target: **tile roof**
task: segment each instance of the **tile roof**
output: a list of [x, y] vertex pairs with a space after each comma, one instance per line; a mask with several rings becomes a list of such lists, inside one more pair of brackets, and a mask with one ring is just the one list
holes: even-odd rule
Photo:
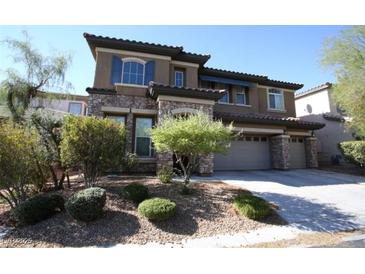
[[203, 67], [198, 71], [202, 74], [209, 74], [220, 75], [224, 77], [232, 77], [238, 79], [240, 79], [256, 81], [260, 84], [266, 85], [291, 89], [295, 89], [296, 90], [301, 88], [304, 86], [301, 84], [288, 82], [275, 80], [268, 78], [268, 76], [264, 75], [259, 75], [240, 72], [220, 69], [208, 67]]
[[226, 92], [226, 90], [217, 90], [211, 89], [195, 88], [179, 87], [153, 82], [151, 81], [149, 84], [148, 93], [150, 97], [156, 99], [160, 95], [168, 95], [185, 97], [189, 97], [207, 99], [219, 100]]
[[151, 46], [161, 47], [168, 48], [172, 49], [183, 50], [183, 47], [181, 46], [172, 46], [156, 43], [152, 43], [139, 41], [126, 39], [117, 38], [113, 37], [105, 36], [90, 34], [85, 32], [83, 35], [86, 38], [94, 38], [98, 39], [111, 40], [115, 41], [124, 42], [132, 44], [137, 44]]
[[249, 123], [253, 123], [272, 124], [285, 125], [294, 128], [311, 129], [313, 130], [323, 128], [325, 125], [321, 123], [305, 121], [298, 118], [292, 117], [284, 117], [274, 116], [266, 114], [252, 113], [234, 113], [218, 112], [214, 112], [214, 117], [220, 119], [227, 121], [245, 122]]
[[298, 92], [295, 93], [295, 98], [299, 98], [304, 96], [310, 94], [332, 87], [332, 83], [328, 82], [325, 83], [320, 85], [304, 91]]
[[177, 60], [194, 62], [202, 65], [206, 63], [209, 59], [211, 55], [193, 53], [184, 51], [182, 46], [172, 46], [161, 44], [145, 42], [118, 38], [105, 36], [95, 35], [87, 33], [82, 34], [87, 40], [92, 51], [95, 57], [95, 47], [108, 47], [116, 49], [123, 48], [129, 50], [134, 50], [148, 53], [159, 54], [169, 56]]
[[117, 93], [115, 89], [95, 88], [97, 87], [87, 87], [86, 90], [89, 94], [95, 94], [99, 93], [104, 94], [115, 94]]

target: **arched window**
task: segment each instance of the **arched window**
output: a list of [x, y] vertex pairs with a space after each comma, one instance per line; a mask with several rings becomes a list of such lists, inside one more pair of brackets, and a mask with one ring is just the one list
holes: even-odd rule
[[124, 62], [123, 63], [122, 78], [122, 82], [126, 84], [128, 84], [143, 85], [144, 81], [145, 62], [142, 60], [135, 58], [125, 58], [121, 60]]

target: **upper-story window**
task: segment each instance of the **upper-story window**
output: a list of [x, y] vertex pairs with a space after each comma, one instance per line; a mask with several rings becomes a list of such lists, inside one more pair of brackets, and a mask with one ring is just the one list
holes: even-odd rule
[[131, 58], [125, 58], [121, 60], [124, 62], [123, 63], [122, 76], [122, 83], [129, 84], [142, 85], [144, 84], [144, 80], [145, 62], [139, 59]]
[[82, 113], [82, 105], [81, 103], [71, 102], [69, 104], [69, 113], [76, 115], [81, 115]]
[[238, 92], [236, 94], [236, 104], [243, 105], [248, 105], [248, 103], [246, 91], [242, 90], [244, 91]]
[[228, 105], [229, 101], [229, 92], [227, 91], [221, 99], [220, 98], [218, 102], [221, 103], [227, 103]]
[[175, 86], [179, 87], [183, 87], [184, 85], [184, 71], [179, 70], [175, 70], [175, 74], [174, 72], [175, 78]]
[[284, 110], [284, 98], [283, 91], [278, 89], [268, 89], [268, 109], [275, 110]]

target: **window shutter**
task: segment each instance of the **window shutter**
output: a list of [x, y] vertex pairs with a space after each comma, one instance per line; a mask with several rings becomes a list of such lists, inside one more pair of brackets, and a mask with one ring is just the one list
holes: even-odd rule
[[145, 64], [145, 73], [144, 84], [147, 85], [148, 85], [150, 81], [154, 81], [155, 69], [155, 61], [150, 61]]
[[122, 71], [123, 62], [122, 62], [121, 58], [117, 56], [113, 56], [112, 59], [112, 64], [111, 79], [111, 83], [113, 84], [117, 83], [121, 83]]

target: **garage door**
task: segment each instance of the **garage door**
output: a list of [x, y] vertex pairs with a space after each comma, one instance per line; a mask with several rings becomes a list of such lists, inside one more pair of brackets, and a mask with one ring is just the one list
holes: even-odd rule
[[305, 153], [304, 143], [303, 138], [299, 137], [291, 137], [289, 140], [289, 168], [306, 168]]
[[227, 154], [215, 154], [214, 161], [214, 170], [218, 171], [229, 170], [243, 170], [266, 169], [271, 169], [271, 164], [269, 142], [268, 137], [252, 136], [245, 136], [242, 140], [236, 141], [232, 141], [229, 149]]

